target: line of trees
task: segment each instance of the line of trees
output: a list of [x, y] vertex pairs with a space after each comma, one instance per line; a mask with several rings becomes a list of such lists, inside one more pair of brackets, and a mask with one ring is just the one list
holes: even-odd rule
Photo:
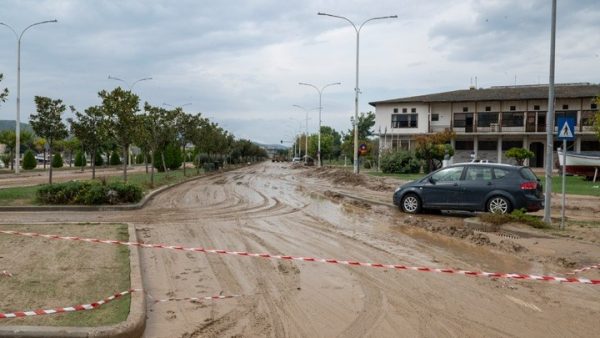
[[[109, 154], [119, 150], [122, 159], [123, 181], [127, 182], [127, 171], [131, 145], [139, 148], [148, 172], [148, 166], [151, 165], [151, 184], [154, 185], [154, 168], [163, 171], [179, 168], [183, 164], [185, 174], [185, 163], [192, 159], [197, 168], [201, 167], [205, 162], [236, 163], [261, 160], [267, 157], [266, 151], [248, 140], [236, 140], [234, 136], [200, 114], [189, 114], [178, 108], [169, 110], [145, 103], [141, 112], [139, 97], [130, 91], [118, 87], [111, 91], [102, 90], [98, 94], [102, 104], [89, 107], [82, 111], [70, 106], [73, 117], [67, 119], [66, 125], [61, 118], [67, 107], [62, 101], [40, 96], [35, 96], [36, 114], [31, 114], [30, 123], [35, 135], [25, 130], [21, 131], [21, 142], [26, 148], [47, 151], [51, 158], [57, 150], [67, 153], [71, 164], [74, 153], [79, 153], [77, 165], [86, 166], [85, 153], [89, 155], [92, 168], [92, 178], [96, 178], [96, 164], [103, 162], [101, 153], [110, 158]], [[14, 158], [15, 131], [5, 131], [0, 134], [0, 142], [6, 144], [10, 157]], [[8, 92], [0, 92], [0, 103], [4, 101]], [[179, 156], [180, 161], [170, 162], [171, 156]], [[50, 166], [49, 183], [52, 184], [52, 166]]]

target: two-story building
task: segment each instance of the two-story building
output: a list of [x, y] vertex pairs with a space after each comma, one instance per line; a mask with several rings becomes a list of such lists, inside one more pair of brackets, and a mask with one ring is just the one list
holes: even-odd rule
[[[463, 162], [471, 160], [472, 156], [501, 163], [512, 163], [504, 155], [505, 150], [515, 147], [521, 147], [531, 150], [536, 155], [528, 164], [533, 167], [543, 167], [546, 141], [546, 132], [548, 101], [548, 85], [522, 85], [460, 90], [380, 101], [369, 103], [376, 108], [375, 130], [379, 137], [381, 149], [414, 149], [415, 136], [450, 130], [456, 134], [451, 143], [455, 150], [454, 162]], [[562, 116], [573, 117], [576, 122], [575, 132], [577, 140], [568, 143], [568, 150], [583, 151], [600, 151], [600, 143], [592, 127], [594, 114], [599, 110], [594, 98], [600, 95], [600, 84], [575, 83], [573, 84], [556, 84], [555, 89], [555, 120]], [[554, 149], [560, 147], [560, 143], [555, 138]]]

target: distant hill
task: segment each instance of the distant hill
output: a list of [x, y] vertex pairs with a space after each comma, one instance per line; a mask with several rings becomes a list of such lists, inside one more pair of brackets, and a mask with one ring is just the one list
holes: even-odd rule
[[[0, 132], [6, 130], [15, 130], [15, 128], [16, 124], [14, 120], [0, 120]], [[27, 130], [31, 132], [33, 132], [33, 131], [30, 125], [26, 123], [20, 123], [20, 126], [21, 130]]]

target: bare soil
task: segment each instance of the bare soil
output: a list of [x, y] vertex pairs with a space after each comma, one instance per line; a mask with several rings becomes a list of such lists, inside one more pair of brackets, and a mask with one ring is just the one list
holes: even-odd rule
[[[407, 216], [395, 208], [368, 201], [388, 202], [398, 181], [350, 174], [336, 169], [307, 168], [269, 162], [203, 178], [177, 187], [158, 196], [145, 209], [125, 212], [76, 212], [2, 213], [6, 221], [26, 223], [44, 221], [90, 221], [134, 222], [140, 239], [146, 242], [311, 257], [332, 258], [405, 265], [530, 274], [566, 275], [574, 269], [600, 262], [599, 227], [597, 220], [600, 199], [577, 199], [577, 210], [569, 208], [566, 215], [588, 223], [570, 223], [566, 231], [533, 229], [519, 224], [505, 225], [498, 234], [464, 228], [464, 220], [469, 214]], [[141, 252], [145, 288], [156, 297], [195, 297], [219, 294], [241, 294], [239, 298], [198, 303], [176, 302], [149, 305], [145, 337], [251, 337], [255, 336], [346, 337], [440, 337], [503, 337], [510, 336], [543, 337], [595, 337], [599, 331], [600, 296], [598, 286], [469, 277], [454, 275], [380, 269], [211, 254], [146, 249]], [[577, 276], [600, 280], [600, 270], [589, 270]], [[553, 204], [553, 215], [559, 211]]]

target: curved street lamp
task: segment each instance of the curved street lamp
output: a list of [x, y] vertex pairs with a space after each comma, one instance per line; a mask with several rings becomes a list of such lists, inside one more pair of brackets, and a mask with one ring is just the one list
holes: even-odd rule
[[356, 32], [356, 70], [355, 101], [355, 113], [354, 118], [356, 122], [354, 125], [354, 173], [359, 173], [358, 154], [358, 113], [359, 91], [359, 50], [360, 32], [362, 28], [367, 22], [375, 20], [394, 18], [397, 18], [397, 15], [379, 17], [375, 17], [368, 19], [361, 23], [358, 28], [352, 21], [345, 17], [319, 12], [318, 15], [328, 16], [345, 20], [352, 25]]
[[318, 149], [317, 153], [318, 163], [318, 167], [322, 167], [321, 156], [321, 128], [322, 98], [322, 93], [324, 89], [330, 86], [337, 85], [341, 85], [341, 82], [331, 83], [324, 86], [320, 89], [316, 86], [312, 84], [300, 82], [299, 85], [303, 85], [312, 87], [318, 92], [319, 96], [319, 110], [318, 133]]
[[48, 20], [35, 23], [28, 26], [19, 34], [9, 25], [3, 22], [0, 22], [0, 25], [4, 26], [10, 29], [14, 34], [17, 39], [17, 81], [16, 118], [16, 126], [15, 133], [16, 131], [15, 160], [15, 174], [19, 174], [20, 170], [19, 168], [20, 162], [20, 68], [20, 60], [21, 40], [25, 32], [30, 28], [34, 26], [49, 23], [55, 23], [58, 21], [56, 20]]
[[[152, 77], [149, 77], [141, 78], [137, 80], [130, 84], [126, 81], [120, 78], [114, 77], [108, 75], [108, 79], [119, 81], [120, 81], [128, 85], [129, 89], [130, 93], [131, 92], [134, 86], [138, 83], [142, 81], [152, 80]], [[131, 146], [130, 145], [128, 150], [129, 162], [129, 167], [131, 168], [133, 167], [132, 162], [131, 150]]]

